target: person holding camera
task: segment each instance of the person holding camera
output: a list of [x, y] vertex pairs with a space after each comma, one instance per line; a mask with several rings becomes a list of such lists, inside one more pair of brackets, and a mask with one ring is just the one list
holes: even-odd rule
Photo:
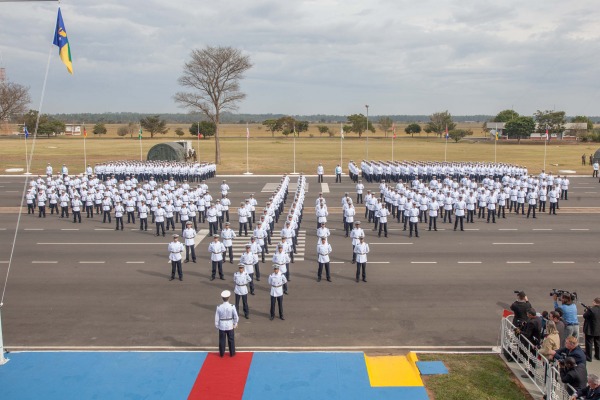
[[600, 400], [600, 377], [594, 374], [589, 374], [587, 377], [587, 386], [584, 388], [577, 391], [571, 398], [571, 400]]
[[584, 305], [586, 309], [583, 314], [584, 322], [583, 330], [585, 337], [585, 352], [587, 361], [592, 362], [592, 348], [594, 348], [594, 356], [596, 360], [600, 360], [600, 297], [593, 299], [593, 304], [590, 308]]
[[[567, 337], [570, 336], [577, 338], [579, 337], [579, 322], [577, 316], [577, 307], [573, 302], [574, 298], [573, 294], [566, 292], [558, 293], [554, 291], [553, 295], [554, 301], [554, 305], [555, 309], [562, 309], [563, 313], [563, 317], [566, 326], [565, 333]], [[558, 297], [559, 293], [561, 295], [561, 305], [558, 304]]]
[[564, 362], [559, 364], [559, 371], [561, 380], [565, 385], [568, 395], [574, 395], [577, 391], [586, 387], [587, 377], [587, 373], [585, 365], [578, 365], [573, 357], [567, 357]]
[[559, 362], [563, 362], [567, 357], [571, 357], [575, 359], [577, 365], [586, 365], [586, 358], [584, 352], [579, 345], [578, 339], [572, 336], [568, 336], [565, 340], [565, 347], [559, 349], [555, 351], [550, 351], [550, 357], [554, 360]]
[[517, 295], [517, 300], [510, 306], [510, 310], [514, 313], [513, 321], [513, 325], [518, 328], [522, 328], [524, 323], [527, 322], [527, 311], [532, 307], [524, 291], [514, 291]]

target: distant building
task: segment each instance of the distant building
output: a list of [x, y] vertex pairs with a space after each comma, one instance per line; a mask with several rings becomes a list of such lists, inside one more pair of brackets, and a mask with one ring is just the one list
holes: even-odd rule
[[74, 136], [78, 136], [82, 134], [82, 129], [81, 125], [75, 124], [66, 124], [64, 134], [67, 135]]

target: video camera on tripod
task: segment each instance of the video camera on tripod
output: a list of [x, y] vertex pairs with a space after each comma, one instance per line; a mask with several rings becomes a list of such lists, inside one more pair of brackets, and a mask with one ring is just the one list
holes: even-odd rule
[[559, 289], [552, 289], [552, 290], [549, 295], [550, 296], [557, 296], [558, 298], [569, 297], [571, 301], [576, 302], [578, 297], [577, 292], [570, 292], [565, 290]]

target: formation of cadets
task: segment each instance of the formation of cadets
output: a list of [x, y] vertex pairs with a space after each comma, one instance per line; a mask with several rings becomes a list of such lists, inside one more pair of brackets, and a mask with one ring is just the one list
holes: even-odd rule
[[[180, 230], [183, 234], [187, 221], [191, 221], [197, 231], [197, 224], [206, 218], [207, 208], [214, 207], [213, 200], [209, 193], [205, 180], [214, 176], [214, 164], [206, 166], [204, 174], [198, 176], [199, 182], [194, 188], [187, 179], [176, 180], [173, 175], [161, 182], [149, 174], [149, 179], [141, 181], [134, 176], [126, 175], [119, 179], [113, 174], [101, 177], [95, 174], [69, 175], [68, 169], [64, 163], [59, 174], [53, 175], [52, 165], [48, 164], [46, 171], [47, 175], [45, 179], [40, 176], [32, 181], [26, 195], [28, 214], [37, 214], [39, 218], [46, 218], [46, 207], [50, 215], [56, 214], [60, 218], [73, 218], [73, 223], [82, 223], [82, 212], [88, 220], [96, 216], [101, 217], [103, 223], [111, 223], [115, 219], [115, 230], [124, 230], [124, 216], [127, 216], [127, 224], [136, 224], [137, 218], [140, 230], [148, 231], [148, 217], [156, 227], [156, 237], [161, 233], [165, 237], [165, 229]], [[141, 162], [128, 162], [141, 167], [145, 164]], [[148, 166], [155, 163], [148, 161]], [[176, 228], [175, 223], [182, 225]]]
[[124, 180], [126, 176], [134, 177], [139, 181], [149, 180], [152, 175], [159, 182], [172, 178], [177, 182], [182, 182], [186, 180], [190, 182], [200, 182], [201, 180], [214, 177], [216, 173], [216, 165], [212, 163], [187, 162], [169, 161], [144, 161], [144, 162], [128, 160], [110, 161], [96, 164], [93, 169], [88, 165], [86, 168], [86, 174], [90, 176], [93, 172], [101, 181], [113, 176], [118, 180]]
[[[390, 217], [403, 225], [403, 231], [409, 230], [409, 237], [419, 237], [418, 223], [428, 224], [428, 230], [437, 231], [438, 216], [443, 223], [454, 223], [454, 230], [464, 230], [464, 223], [474, 223], [475, 217], [493, 223], [511, 213], [526, 215], [526, 218], [537, 218], [537, 213], [547, 213], [555, 216], [561, 200], [567, 200], [570, 182], [568, 177], [555, 176], [542, 170], [538, 175], [529, 175], [526, 168], [507, 164], [473, 163], [428, 163], [406, 162], [401, 163], [371, 162], [363, 162], [361, 166], [364, 178], [373, 182], [380, 178], [379, 190], [366, 190], [362, 180], [356, 177], [356, 204], [365, 204], [364, 217], [378, 234], [388, 236], [387, 222]], [[343, 200], [344, 226], [347, 235], [350, 228], [348, 221], [353, 221], [356, 211], [347, 193]], [[398, 169], [389, 171], [391, 165]], [[357, 166], [352, 164], [355, 171]]]

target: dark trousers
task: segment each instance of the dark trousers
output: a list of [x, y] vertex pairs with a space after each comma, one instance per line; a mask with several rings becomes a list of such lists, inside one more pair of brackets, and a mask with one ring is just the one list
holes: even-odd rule
[[464, 229], [463, 223], [464, 221], [464, 216], [456, 216], [454, 226], [454, 230], [456, 230], [459, 223], [460, 221], [460, 230], [463, 231]]
[[345, 225], [345, 237], [348, 237], [349, 235], [349, 233], [352, 229], [352, 222], [346, 222]]
[[413, 230], [414, 228], [415, 236], [418, 237], [419, 237], [418, 232], [418, 223], [416, 222], [409, 222], [410, 227], [409, 236], [410, 237], [412, 237]]
[[322, 183], [323, 181], [323, 176], [322, 174], [318, 174], [318, 183]]
[[171, 278], [174, 278], [175, 276], [176, 270], [180, 279], [181, 277], [182, 279], [182, 267], [181, 260], [177, 261], [171, 261], [172, 269]]
[[225, 222], [229, 222], [229, 210], [223, 210], [223, 216], [225, 220]]
[[64, 217], [68, 218], [69, 216], [68, 207], [61, 207], [61, 218]]
[[494, 209], [488, 209], [488, 213], [487, 220], [488, 224], [490, 221], [490, 217], [492, 218], [493, 222], [494, 223], [495, 223], [496, 215], [496, 210]]
[[270, 315], [273, 319], [275, 315], [275, 302], [277, 302], [278, 306], [279, 316], [283, 318], [283, 296], [279, 296], [277, 297], [271, 296], [271, 300]]
[[46, 215], [45, 205], [43, 206], [39, 206], [38, 209], [38, 217], [42, 217], [42, 215], [45, 219]]
[[34, 204], [33, 203], [29, 203], [27, 204], [28, 210], [28, 214], [34, 214], [35, 212], [34, 208]]
[[598, 361], [600, 358], [600, 336], [595, 336], [585, 335], [585, 350], [587, 361], [592, 362], [592, 348], [594, 348], [594, 356]]
[[133, 211], [128, 211], [127, 214], [127, 223], [134, 223], [135, 225], [135, 212]]
[[166, 230], [169, 230], [169, 226], [171, 226], [171, 229], [174, 230], [175, 230], [175, 225], [173, 217], [167, 217], [166, 220]]
[[341, 183], [342, 178], [341, 174], [336, 174], [336, 183]]
[[55, 210], [56, 210], [56, 214], [58, 214], [58, 210], [57, 205], [56, 203], [50, 203], [49, 206], [51, 214], [52, 215], [53, 215]]
[[447, 217], [449, 223], [452, 223], [452, 210], [444, 210], [444, 216], [443, 221], [445, 224]]
[[[249, 274], [249, 275], [251, 279], [250, 283], [248, 284], [250, 292], [252, 295], [254, 292], [254, 273]], [[257, 263], [255, 266], [256, 269], [256, 265], [258, 265]]]
[[356, 276], [356, 280], [358, 281], [362, 270], [362, 279], [365, 280], [366, 278], [366, 269], [367, 263], [361, 263], [357, 262]]
[[141, 230], [145, 230], [147, 231], [148, 224], [147, 222], [147, 218], [140, 218], [140, 232]]
[[74, 211], [72, 212], [73, 216], [73, 223], [77, 222], [81, 223], [81, 212], [79, 211]]
[[123, 224], [123, 217], [115, 217], [116, 223], [116, 230], [118, 230], [120, 225], [120, 229], [122, 230], [124, 229]]
[[217, 268], [218, 268], [219, 274], [219, 275], [222, 279], [224, 277], [223, 273], [222, 264], [224, 262], [220, 261], [212, 261], [212, 273], [211, 275], [213, 279], [215, 277]]
[[217, 221], [213, 222], [209, 222], [209, 236], [211, 236], [218, 233]]
[[229, 347], [229, 353], [232, 358], [235, 354], [235, 346], [234, 329], [226, 331], [219, 330], [219, 353], [222, 358], [225, 352], [226, 345], [226, 341]]
[[244, 315], [247, 318], [249, 314], [249, 310], [247, 298], [247, 294], [245, 295], [241, 295], [235, 294], [235, 301], [236, 309], [239, 315], [239, 308], [240, 298], [242, 299]]
[[558, 203], [554, 203], [550, 202], [550, 206], [549, 213], [550, 214], [556, 215], [556, 204]]
[[544, 201], [540, 200], [539, 205], [538, 211], [541, 212], [545, 212], [546, 206], [546, 201]]
[[107, 218], [108, 218], [108, 222], [111, 223], [111, 217], [110, 210], [108, 211], [104, 210], [103, 213], [103, 223], [105, 223]]
[[[87, 205], [85, 206], [86, 212], [86, 217], [89, 218], [93, 218], [94, 214], [94, 212], [93, 205]], [[68, 215], [68, 210], [67, 213]]]
[[532, 210], [533, 210], [533, 218], [536, 218], [536, 205], [529, 204], [528, 206], [527, 217], [528, 219]]
[[321, 279], [323, 267], [325, 267], [326, 277], [328, 279], [330, 279], [330, 263], [328, 262], [326, 263], [319, 263], [318, 270], [318, 278]]
[[229, 259], [231, 264], [233, 261], [233, 247], [231, 246], [225, 246], [226, 250], [227, 251], [223, 252], [223, 259], [225, 260], [227, 253], [228, 251], [229, 253]]
[[[255, 273], [253, 274], [256, 276], [256, 280], [258, 281], [260, 280], [260, 276], [259, 263], [255, 263], [257, 264], [254, 264]], [[251, 284], [251, 291], [253, 292], [254, 290], [254, 278]], [[251, 276], [253, 279], [252, 273]]]
[[383, 229], [384, 232], [385, 237], [389, 236], [388, 235], [388, 232], [387, 223], [381, 223], [379, 224], [378, 237], [380, 237]]
[[156, 236], [158, 236], [160, 232], [158, 231], [162, 231], [162, 235], [165, 236], [165, 229], [164, 222], [156, 222]]
[[248, 223], [246, 222], [239, 222], [239, 229], [238, 236], [241, 236], [242, 234], [242, 230], [244, 230], [245, 236], [248, 236]]
[[429, 230], [431, 230], [433, 225], [434, 230], [437, 231], [437, 216], [430, 216], [429, 223]]
[[186, 261], [189, 261], [189, 256], [191, 251], [192, 260], [195, 262], [196, 260], [195, 250], [195, 246], [193, 245], [186, 245]]
[[[506, 218], [505, 215], [506, 207], [504, 206], [499, 206], [498, 211], [498, 217], [499, 219], [502, 215], [502, 218]], [[544, 212], [545, 210], [545, 204], [544, 206]]]
[[469, 222], [474, 223], [473, 219], [474, 215], [474, 210], [467, 210], [467, 215], [466, 222], [469, 223]]
[[363, 202], [363, 195], [361, 194], [357, 194], [357, 204], [362, 204]]
[[568, 189], [563, 189], [565, 190], [561, 190], [560, 200], [561, 198], [561, 200], [565, 199], [563, 200], [568, 200]]

